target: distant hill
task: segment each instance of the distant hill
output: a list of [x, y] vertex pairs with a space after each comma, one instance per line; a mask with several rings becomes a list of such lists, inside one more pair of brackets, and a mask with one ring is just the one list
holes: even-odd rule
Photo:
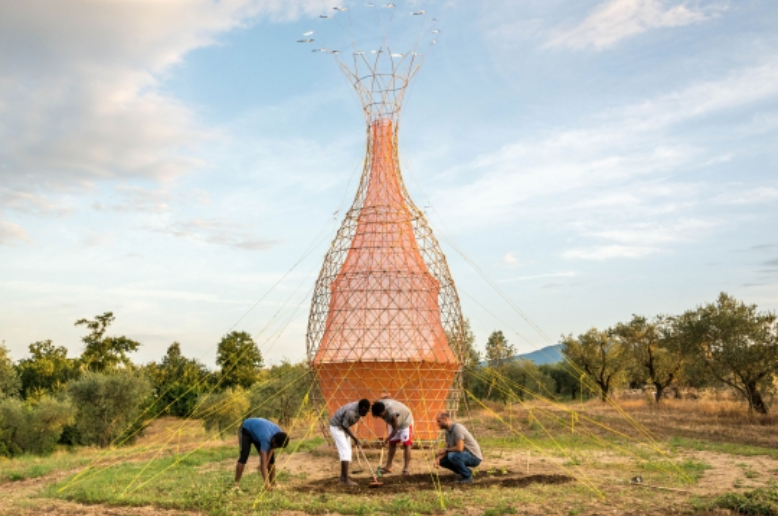
[[[555, 345], [548, 346], [535, 351], [523, 354], [515, 355], [513, 359], [524, 359], [532, 361], [537, 365], [558, 363], [564, 359], [561, 352], [563, 348], [563, 344], [557, 344]], [[483, 366], [486, 365], [486, 361], [482, 360], [479, 364]]]
[[556, 344], [528, 353], [517, 355], [516, 358], [521, 358], [529, 360], [533, 362], [537, 365], [550, 364], [562, 361], [563, 359], [561, 352], [563, 348], [563, 344]]

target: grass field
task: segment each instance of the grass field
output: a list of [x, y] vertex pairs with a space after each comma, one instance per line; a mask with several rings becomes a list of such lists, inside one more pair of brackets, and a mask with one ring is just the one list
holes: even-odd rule
[[[777, 514], [777, 416], [750, 417], [734, 402], [671, 401], [657, 409], [643, 402], [620, 402], [619, 411], [595, 401], [549, 409], [532, 403], [509, 408], [493, 404], [460, 417], [480, 441], [485, 457], [472, 486], [454, 488], [448, 471], [438, 475], [431, 465], [431, 450], [415, 449], [411, 477], [385, 476], [383, 488], [368, 489], [369, 472], [378, 463], [380, 451], [367, 449], [369, 465], [355, 463], [352, 467], [361, 486], [353, 489], [337, 486], [337, 455], [317, 433], [307, 433], [312, 425], [302, 424], [292, 431], [293, 443], [279, 458], [280, 472], [277, 488], [267, 493], [260, 488], [256, 454], [251, 457], [240, 491], [231, 490], [237, 448], [235, 440], [206, 435], [197, 421], [184, 422], [169, 418], [155, 421], [135, 446], [110, 450], [87, 448], [59, 451], [47, 457], [25, 457], [0, 462], [0, 514], [109, 514], [113, 515], [180, 514], [234, 515], [250, 513], [271, 514], [448, 514], [477, 515], [530, 514], [588, 515], [593, 514]], [[565, 408], [574, 406], [580, 415], [572, 420]], [[640, 484], [630, 481], [641, 476]]]

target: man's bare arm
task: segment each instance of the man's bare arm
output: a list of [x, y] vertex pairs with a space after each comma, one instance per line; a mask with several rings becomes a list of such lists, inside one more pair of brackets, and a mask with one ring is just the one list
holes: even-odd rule
[[394, 415], [391, 419], [390, 425], [392, 429], [392, 430], [389, 437], [388, 436], [388, 440], [390, 440], [394, 439], [399, 430], [398, 429], [398, 416]]
[[343, 428], [345, 432], [353, 441], [355, 445], [359, 445], [359, 441], [358, 439], [351, 430], [350, 428], [344, 427]]
[[271, 480], [269, 474], [269, 467], [270, 453], [260, 450], [260, 460], [261, 458], [260, 471], [264, 480], [266, 489], [269, 490], [271, 489]]

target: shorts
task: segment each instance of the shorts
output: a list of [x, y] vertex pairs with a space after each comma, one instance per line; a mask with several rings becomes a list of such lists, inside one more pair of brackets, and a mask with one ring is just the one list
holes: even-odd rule
[[[412, 446], [412, 431], [413, 425], [410, 426], [402, 429], [396, 434], [395, 439], [390, 440], [389, 443], [394, 445], [401, 444], [404, 446]], [[392, 431], [391, 427], [389, 427], [390, 434]]]
[[[240, 455], [238, 462], [245, 465], [249, 456], [252, 444], [254, 444], [256, 450], [260, 453], [260, 447], [258, 443], [254, 441], [250, 433], [242, 427], [239, 436]], [[269, 466], [275, 465], [275, 453], [272, 453], [269, 462]]]
[[330, 426], [330, 431], [339, 453], [340, 462], [351, 462], [352, 458], [352, 444], [351, 439], [342, 428], [334, 426]]

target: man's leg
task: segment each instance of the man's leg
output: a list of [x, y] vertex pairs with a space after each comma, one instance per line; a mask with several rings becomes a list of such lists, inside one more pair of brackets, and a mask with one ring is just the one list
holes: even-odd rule
[[352, 456], [351, 441], [348, 435], [340, 428], [334, 426], [330, 426], [330, 431], [339, 454], [340, 466], [341, 464], [340, 482], [347, 485], [353, 486], [358, 485], [349, 478], [349, 469]]
[[339, 481], [344, 484], [351, 486], [355, 486], [358, 484], [350, 479], [349, 474], [350, 461], [341, 461], [341, 473]]
[[386, 464], [382, 469], [386, 472], [390, 472], [391, 470], [393, 461], [397, 446], [397, 442], [391, 442], [389, 445], [389, 449]]
[[448, 458], [448, 454], [441, 457], [439, 464], [441, 467], [447, 469], [456, 473], [454, 466], [449, 460]]
[[236, 465], [235, 480], [235, 487], [238, 488], [251, 448], [252, 441], [250, 437], [241, 429], [239, 436], [240, 455]]
[[447, 461], [450, 466], [446, 466], [457, 474], [461, 475], [462, 479], [472, 479], [472, 473], [465, 463], [469, 458], [470, 453], [466, 452], [449, 452], [446, 456]]
[[401, 431], [400, 435], [404, 448], [404, 465], [403, 474], [407, 475], [411, 474], [409, 469], [411, 460], [412, 430], [412, 428], [410, 425], [409, 427]]

